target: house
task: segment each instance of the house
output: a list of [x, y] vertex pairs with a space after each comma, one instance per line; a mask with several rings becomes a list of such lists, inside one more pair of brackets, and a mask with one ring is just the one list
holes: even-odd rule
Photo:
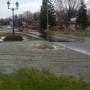
[[75, 30], [76, 28], [76, 18], [74, 17], [75, 18], [71, 18], [70, 23], [70, 28], [71, 30]]
[[[81, 29], [81, 27], [80, 26], [76, 24], [76, 18], [71, 18], [70, 23], [70, 29], [73, 30], [77, 29]], [[88, 20], [89, 24], [87, 28], [86, 29], [86, 30], [90, 30], [90, 20]]]

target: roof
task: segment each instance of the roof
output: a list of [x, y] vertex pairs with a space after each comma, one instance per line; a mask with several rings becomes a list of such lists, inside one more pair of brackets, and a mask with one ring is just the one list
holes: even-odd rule
[[72, 19], [69, 21], [74, 22], [76, 21], [76, 18], [70, 18]]

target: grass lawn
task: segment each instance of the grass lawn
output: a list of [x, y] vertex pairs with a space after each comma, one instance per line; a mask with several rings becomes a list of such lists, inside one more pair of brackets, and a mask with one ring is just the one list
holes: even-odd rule
[[35, 40], [39, 40], [40, 39], [27, 35], [22, 35], [25, 36], [29, 41], [33, 40], [31, 41]]
[[[36, 38], [28, 35], [26, 35], [22, 33], [15, 33], [16, 36], [20, 36], [25, 37], [30, 41], [35, 40], [40, 40]], [[1, 35], [0, 33], [0, 37], [5, 36], [11, 36], [13, 34], [11, 33], [2, 33]]]
[[59, 34], [72, 35], [80, 37], [90, 37], [90, 31], [77, 30], [58, 30], [53, 32], [53, 33]]
[[62, 76], [57, 76], [53, 74], [52, 74], [49, 72], [44, 70], [42, 71], [37, 70], [33, 69], [20, 69], [22, 70], [18, 70], [16, 73], [12, 74], [0, 74], [0, 90], [90, 90], [90, 83], [87, 83], [81, 80], [78, 80], [72, 77], [66, 76], [60, 75]]

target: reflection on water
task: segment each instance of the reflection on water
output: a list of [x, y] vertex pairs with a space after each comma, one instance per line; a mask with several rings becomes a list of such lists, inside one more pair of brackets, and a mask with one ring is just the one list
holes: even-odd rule
[[0, 36], [0, 42], [2, 42], [5, 37], [6, 36], [2, 36], [1, 38]]

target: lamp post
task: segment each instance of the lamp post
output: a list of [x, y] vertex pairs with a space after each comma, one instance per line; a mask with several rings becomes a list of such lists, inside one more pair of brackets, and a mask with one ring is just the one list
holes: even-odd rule
[[7, 3], [8, 9], [12, 10], [12, 15], [13, 27], [13, 37], [15, 33], [14, 28], [14, 11], [17, 10], [18, 10], [19, 4], [17, 0], [16, 4], [15, 2], [16, 8], [10, 8], [10, 2], [8, 1]]

